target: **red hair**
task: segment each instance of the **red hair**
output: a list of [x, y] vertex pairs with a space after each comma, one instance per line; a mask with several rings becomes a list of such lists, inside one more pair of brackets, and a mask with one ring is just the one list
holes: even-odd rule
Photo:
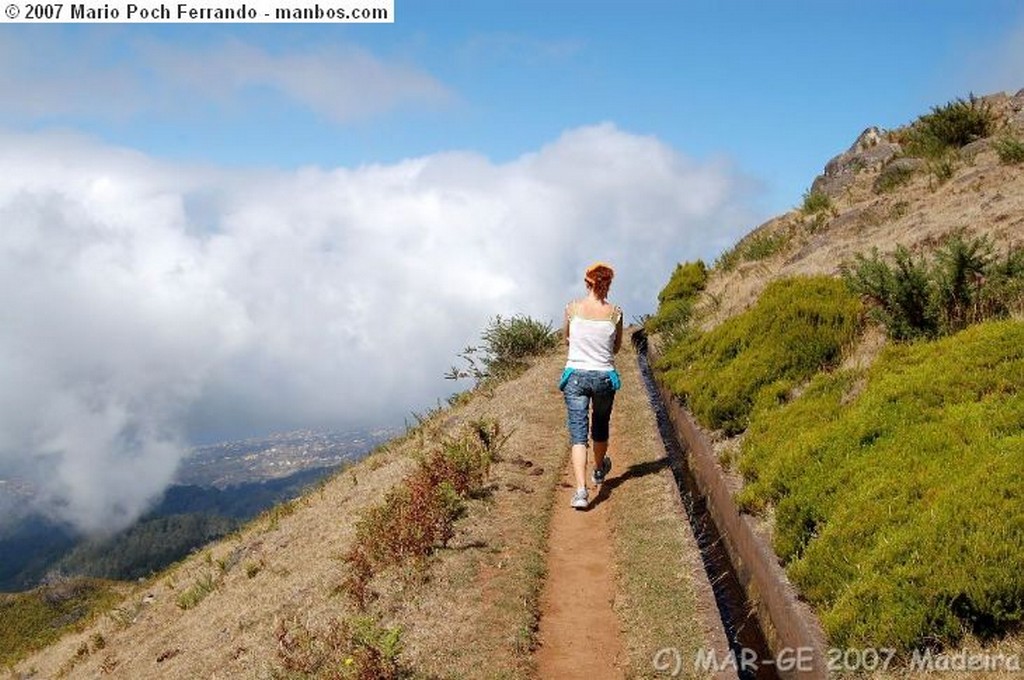
[[610, 285], [614, 277], [614, 271], [610, 266], [603, 262], [599, 262], [588, 267], [585, 273], [585, 281], [589, 289], [592, 289], [597, 297], [602, 300], [606, 299], [609, 291]]

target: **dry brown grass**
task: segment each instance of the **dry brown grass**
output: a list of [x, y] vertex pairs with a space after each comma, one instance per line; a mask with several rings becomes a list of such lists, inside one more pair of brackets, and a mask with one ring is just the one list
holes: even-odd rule
[[[103, 654], [92, 654], [74, 664], [67, 676], [72, 677], [267, 677], [276, 666], [274, 630], [279, 620], [297, 615], [312, 626], [324, 625], [343, 608], [332, 592], [343, 573], [337, 557], [351, 539], [356, 511], [376, 501], [414, 465], [406, 450], [416, 443], [411, 437], [404, 446], [381, 451], [285, 508], [266, 513], [241, 531], [188, 558], [134, 589], [118, 608], [82, 632], [69, 636], [18, 665], [18, 672], [35, 672], [38, 677], [53, 677], [75, 657], [82, 644], [98, 634], [105, 642]], [[187, 594], [197, 589], [208, 591], [197, 599]]]
[[555, 485], [565, 460], [566, 449], [561, 398], [556, 384], [564, 359], [560, 352], [541, 359], [519, 379], [495, 386], [443, 421], [445, 428], [482, 417], [499, 422], [507, 438], [492, 469], [490, 498], [470, 501], [469, 516], [458, 525], [458, 531], [448, 548], [439, 552], [428, 582], [409, 587], [398, 577], [375, 605], [387, 620], [401, 624], [406, 632], [405, 658], [410, 666], [424, 674], [445, 677], [532, 677], [533, 669], [532, 653], [540, 588], [543, 582], [547, 531]]
[[613, 488], [609, 492], [619, 593], [616, 608], [622, 620], [625, 645], [630, 659], [626, 677], [665, 677], [654, 670], [653, 659], [658, 650], [669, 648], [676, 650], [683, 661], [679, 677], [696, 677], [693, 663], [698, 649], [725, 645], [721, 625], [695, 540], [690, 530], [640, 374], [632, 347], [625, 347], [617, 363], [624, 387], [616, 395], [615, 410], [616, 466], [606, 485]]

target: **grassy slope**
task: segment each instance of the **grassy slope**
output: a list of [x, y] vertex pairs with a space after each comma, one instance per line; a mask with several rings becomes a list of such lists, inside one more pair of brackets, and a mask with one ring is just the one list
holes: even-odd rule
[[69, 630], [83, 629], [94, 617], [96, 612], [108, 609], [119, 600], [119, 584], [93, 579], [76, 579], [37, 588], [27, 592], [10, 594], [0, 594], [0, 667], [12, 664], [27, 654], [51, 644]]
[[818, 610], [831, 640], [842, 647], [883, 643], [905, 650], [935, 642], [958, 643], [964, 631], [983, 637], [1015, 628], [1024, 616], [1024, 322], [1009, 321], [979, 325], [942, 341], [888, 348], [869, 370], [818, 376], [797, 401], [756, 415], [743, 443], [741, 467], [751, 482], [741, 495], [753, 507], [776, 506], [775, 546], [795, 583]]
[[[738, 495], [742, 506], [774, 517], [775, 548], [802, 594], [816, 607], [832, 643], [842, 646], [886, 645], [905, 652], [922, 646], [958, 644], [965, 633], [984, 638], [1015, 631], [1024, 616], [1024, 322], [1010, 320], [983, 324], [938, 341], [888, 347], [869, 368], [816, 373], [811, 363], [791, 378], [811, 379], [796, 395], [777, 388], [743, 403], [754, 410], [740, 448], [739, 467], [748, 483]], [[766, 304], [806, 310], [810, 295], [774, 300], [775, 283], [754, 307], [722, 323], [686, 348], [687, 354], [718, 348], [720, 338], [744, 338], [739, 350], [676, 364], [667, 375], [673, 386], [714, 385], [710, 406], [695, 411], [707, 428], [722, 424], [714, 402], [731, 383], [759, 385], [772, 382], [772, 370], [793, 364], [802, 347], [786, 340], [794, 324], [757, 324]], [[804, 328], [799, 337], [838, 349], [832, 331], [846, 323]], [[750, 362], [748, 355], [759, 356], [768, 348], [772, 361]], [[770, 317], [782, 319], [792, 314], [776, 307]]]
[[[1019, 242], [1024, 225], [1024, 166], [1002, 164], [994, 149], [984, 148], [955, 160], [953, 176], [940, 184], [926, 169], [912, 173], [904, 184], [891, 191], [879, 192], [874, 186], [881, 173], [867, 169], [857, 171], [849, 188], [833, 199], [831, 213], [809, 214], [798, 208], [771, 219], [747, 235], [736, 247], [729, 269], [716, 268], [712, 273], [701, 308], [704, 327], [711, 327], [749, 307], [772, 280], [796, 275], [837, 274], [841, 263], [876, 246], [882, 252], [892, 252], [898, 244], [916, 251], [934, 244], [941, 237], [965, 226], [970, 233], [989, 234], [999, 243]], [[1024, 136], [1024, 124], [1017, 122], [1017, 136]], [[774, 244], [770, 249], [750, 247], [767, 242]]]
[[622, 595], [616, 607], [621, 617], [630, 664], [626, 677], [663, 677], [664, 673], [655, 673], [651, 661], [660, 649], [676, 649], [682, 662], [679, 678], [699, 676], [692, 663], [699, 648], [707, 649], [712, 635], [702, 622], [718, 619], [710, 592], [700, 592], [707, 584], [696, 543], [683, 515], [683, 509], [639, 372], [633, 347], [626, 346], [617, 362], [624, 386], [616, 396], [614, 418], [617, 456], [613, 473], [608, 482], [614, 534], [614, 546]]
[[685, 339], [669, 349], [658, 365], [665, 370], [664, 379], [674, 392], [686, 397], [688, 406], [701, 421], [714, 429], [723, 429], [730, 434], [742, 432], [746, 427], [756, 400], [784, 394], [823, 367], [837, 364], [843, 348], [850, 343], [858, 329], [861, 305], [841, 281], [825, 277], [802, 277], [773, 282], [750, 310], [701, 335]]
[[[352, 536], [355, 512], [375, 501], [412, 467], [406, 449], [414, 443], [411, 439], [399, 445], [380, 451], [299, 500], [267, 512], [238, 533], [185, 560], [134, 589], [113, 611], [80, 633], [64, 636], [60, 641], [17, 666], [22, 671], [33, 669], [45, 678], [70, 671], [72, 677], [95, 677], [107, 671], [115, 677], [152, 677], [155, 673], [265, 677], [277, 665], [275, 629], [278, 621], [296, 616], [316, 627], [344, 610], [332, 592], [344, 575], [338, 557]], [[83, 656], [76, 653], [83, 643], [98, 633], [107, 642], [103, 650]], [[178, 605], [197, 591], [197, 584], [212, 584], [211, 591], [187, 610]]]

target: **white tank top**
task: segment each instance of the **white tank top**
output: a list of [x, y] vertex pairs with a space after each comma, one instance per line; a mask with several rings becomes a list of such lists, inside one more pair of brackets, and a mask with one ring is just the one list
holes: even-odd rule
[[610, 318], [602, 319], [585, 318], [578, 315], [575, 302], [570, 304], [569, 338], [568, 359], [565, 367], [579, 370], [614, 371], [614, 345], [617, 325], [621, 317], [621, 311], [615, 306]]

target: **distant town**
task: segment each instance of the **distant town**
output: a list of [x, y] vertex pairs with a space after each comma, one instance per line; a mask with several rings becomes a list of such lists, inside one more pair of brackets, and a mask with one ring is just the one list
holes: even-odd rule
[[[334, 432], [315, 430], [297, 430], [268, 436], [195, 447], [182, 460], [173, 484], [215, 488], [223, 490], [233, 486], [284, 478], [302, 471], [318, 468], [330, 468], [359, 459], [377, 446], [401, 433], [401, 427], [382, 427], [377, 429]], [[0, 512], [21, 516], [15, 509], [36, 495], [36, 489], [29, 480], [16, 476], [0, 478]]]
[[218, 488], [222, 489], [240, 484], [282, 478], [307, 469], [334, 467], [361, 457], [380, 444], [400, 434], [400, 428], [384, 427], [379, 429], [336, 432], [301, 430], [274, 434], [264, 438], [255, 438], [197, 447], [182, 461], [174, 483]]

